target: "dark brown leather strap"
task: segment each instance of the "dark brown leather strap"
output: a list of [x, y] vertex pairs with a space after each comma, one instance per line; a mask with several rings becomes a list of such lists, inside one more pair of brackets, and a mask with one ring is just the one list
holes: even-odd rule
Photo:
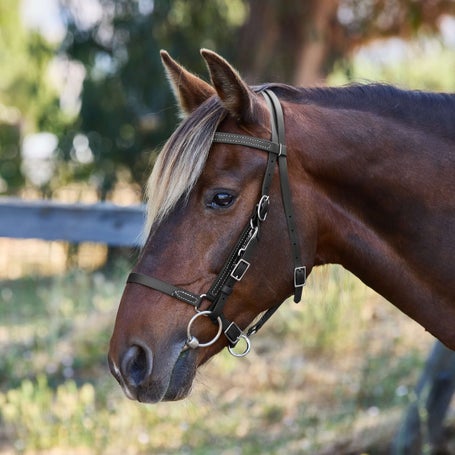
[[159, 291], [170, 296], [197, 307], [201, 304], [202, 297], [189, 291], [167, 283], [158, 279], [142, 274], [131, 272], [127, 279], [127, 283], [134, 283], [142, 285]]
[[296, 227], [287, 167], [285, 138], [284, 117], [281, 105], [275, 93], [269, 90], [264, 90], [263, 95], [268, 103], [274, 119], [272, 123], [272, 142], [280, 144], [280, 150], [285, 153], [279, 153], [278, 158], [278, 162], [282, 200], [288, 228], [289, 239], [290, 241], [294, 267], [293, 277], [294, 285], [294, 300], [296, 303], [300, 302], [302, 294], [302, 289], [306, 281], [306, 268], [302, 263], [299, 241]]
[[279, 144], [273, 142], [265, 139], [249, 136], [231, 133], [216, 132], [213, 138], [213, 142], [218, 143], [222, 143], [234, 145], [241, 145], [265, 151], [270, 153], [279, 154]]

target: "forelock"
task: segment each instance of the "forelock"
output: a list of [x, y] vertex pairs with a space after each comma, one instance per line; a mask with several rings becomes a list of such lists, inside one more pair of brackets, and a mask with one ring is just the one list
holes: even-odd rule
[[165, 144], [156, 161], [146, 187], [146, 202], [147, 215], [144, 236], [148, 236], [151, 230], [158, 226], [182, 198], [187, 198], [192, 189], [199, 178], [205, 165], [215, 132], [226, 114], [217, 97], [212, 97], [198, 108], [189, 116], [183, 120]]

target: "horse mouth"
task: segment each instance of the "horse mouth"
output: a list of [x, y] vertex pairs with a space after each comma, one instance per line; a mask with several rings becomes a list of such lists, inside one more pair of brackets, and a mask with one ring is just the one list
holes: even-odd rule
[[197, 355], [196, 351], [185, 347], [179, 349], [175, 362], [172, 364], [174, 356], [167, 360], [161, 374], [153, 371], [149, 377], [139, 385], [134, 387], [125, 380], [115, 367], [111, 367], [112, 374], [120, 384], [125, 394], [129, 399], [145, 403], [156, 403], [164, 401], [177, 401], [183, 399], [188, 396], [191, 391], [194, 377], [196, 373], [197, 365], [196, 359]]
[[177, 401], [186, 397], [190, 394], [197, 367], [196, 364], [196, 351], [185, 346], [182, 350], [174, 365], [166, 392], [163, 397], [162, 401]]

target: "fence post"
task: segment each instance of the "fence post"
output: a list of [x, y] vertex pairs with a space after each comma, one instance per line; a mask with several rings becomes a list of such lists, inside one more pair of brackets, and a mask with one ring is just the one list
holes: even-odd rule
[[425, 454], [431, 453], [443, 443], [444, 420], [450, 404], [451, 398], [455, 391], [455, 351], [450, 350], [437, 340], [427, 360], [423, 371], [414, 392], [414, 399], [408, 408], [401, 427], [393, 442], [392, 455]]

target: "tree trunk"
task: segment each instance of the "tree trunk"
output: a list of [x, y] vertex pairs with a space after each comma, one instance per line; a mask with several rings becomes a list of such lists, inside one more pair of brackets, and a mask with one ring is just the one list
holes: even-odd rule
[[311, 20], [304, 18], [302, 25], [305, 31], [304, 39], [301, 42], [300, 49], [296, 49], [297, 55], [296, 67], [293, 79], [294, 84], [300, 86], [305, 86], [319, 84], [324, 81], [330, 69], [326, 63], [332, 63], [330, 57], [330, 48], [333, 41], [333, 27], [334, 29], [338, 5], [338, 0], [320, 0], [312, 3]]
[[334, 59], [343, 53], [345, 44], [337, 18], [337, 13], [339, 0], [312, 0], [293, 2], [283, 2], [279, 0], [251, 0], [249, 17], [239, 33], [239, 47], [240, 51], [237, 64], [244, 77], [251, 83], [257, 83], [263, 81], [278, 81], [303, 86], [321, 84], [331, 69]]

